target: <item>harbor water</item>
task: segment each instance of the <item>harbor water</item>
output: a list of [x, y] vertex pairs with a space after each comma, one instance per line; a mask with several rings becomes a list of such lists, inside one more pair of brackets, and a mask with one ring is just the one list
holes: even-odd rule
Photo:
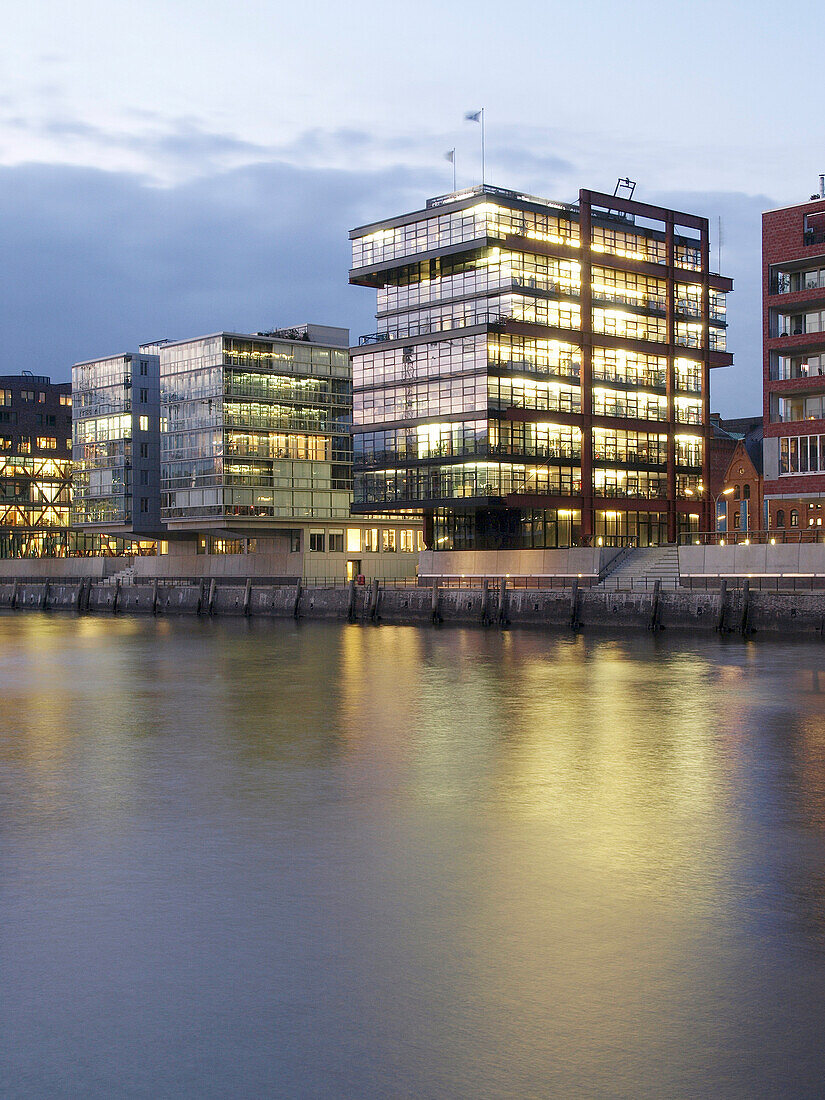
[[406, 1098], [821, 1096], [825, 1071], [821, 1016], [825, 995], [825, 670], [824, 644], [646, 635], [623, 636], [308, 622], [71, 616], [0, 614], [0, 1097], [211, 1097]]

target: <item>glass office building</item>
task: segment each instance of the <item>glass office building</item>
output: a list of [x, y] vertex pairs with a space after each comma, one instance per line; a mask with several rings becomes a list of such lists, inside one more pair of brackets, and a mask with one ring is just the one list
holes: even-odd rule
[[82, 531], [146, 536], [162, 534], [159, 506], [159, 358], [149, 352], [136, 352], [77, 363], [72, 369], [73, 453], [74, 466], [72, 524]]
[[349, 517], [352, 481], [351, 416], [351, 382], [346, 330], [306, 326], [281, 333], [246, 335], [226, 332], [155, 346], [160, 359], [162, 440], [161, 469], [161, 517], [174, 530], [230, 529], [247, 534], [291, 527], [293, 520], [342, 519]]
[[485, 185], [428, 201], [425, 209], [353, 230], [351, 282], [377, 290], [377, 329], [352, 349], [354, 410], [354, 513], [418, 509], [424, 513], [427, 544], [434, 549], [487, 549], [632, 543], [647, 545], [668, 542], [709, 525], [709, 370], [733, 361], [725, 349], [725, 297], [732, 281], [710, 272], [708, 220], [614, 196], [582, 191], [576, 204], [562, 204]]
[[74, 549], [69, 531], [71, 484], [71, 388], [69, 383], [52, 383], [48, 377], [26, 373], [0, 377], [0, 558], [63, 556]]

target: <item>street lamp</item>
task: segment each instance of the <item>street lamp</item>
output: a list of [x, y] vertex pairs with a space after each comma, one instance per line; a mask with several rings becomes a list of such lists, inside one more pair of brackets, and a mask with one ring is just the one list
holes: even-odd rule
[[[718, 503], [723, 496], [727, 497], [733, 493], [735, 488], [731, 487], [722, 490], [715, 498], [715, 507], [714, 512], [715, 518], [716, 532], [718, 533], [719, 529], [718, 524], [719, 520], [718, 507]], [[727, 509], [726, 511], [726, 520], [727, 518]]]

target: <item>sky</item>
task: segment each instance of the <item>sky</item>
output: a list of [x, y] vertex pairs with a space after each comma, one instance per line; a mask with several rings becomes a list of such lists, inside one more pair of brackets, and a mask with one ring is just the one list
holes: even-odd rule
[[2, 271], [0, 374], [30, 370], [68, 380], [73, 361], [134, 349], [139, 342], [222, 330], [253, 331], [306, 321], [350, 327], [352, 338], [374, 330], [374, 291], [348, 286], [349, 228], [423, 206], [428, 197], [452, 190], [452, 171], [443, 154], [455, 147], [458, 186], [480, 182], [479, 127], [463, 120], [467, 111], [486, 108], [487, 182], [560, 200], [575, 200], [579, 188], [612, 191], [618, 176], [637, 181], [635, 197], [710, 217], [715, 267], [721, 218], [721, 273], [734, 277], [728, 343], [736, 365], [713, 372], [712, 406], [728, 416], [758, 414], [761, 407], [760, 218], [762, 210], [808, 199], [825, 167], [825, 118], [816, 95], [792, 80], [795, 59], [823, 54], [825, 26], [819, 2], [636, 0], [523, 1], [515, 6], [481, 0], [419, 0], [413, 4], [305, 0], [300, 5], [261, 0], [59, 0], [17, 6], [0, 44], [0, 251]]

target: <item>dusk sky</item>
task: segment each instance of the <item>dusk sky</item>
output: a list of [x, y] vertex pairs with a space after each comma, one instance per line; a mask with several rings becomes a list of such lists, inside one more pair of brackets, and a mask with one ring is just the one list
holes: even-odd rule
[[480, 182], [479, 127], [461, 120], [467, 110], [487, 110], [487, 182], [563, 200], [575, 199], [579, 187], [611, 191], [619, 175], [637, 180], [636, 197], [711, 217], [715, 268], [718, 216], [722, 219], [721, 271], [736, 280], [728, 311], [735, 367], [715, 372], [711, 406], [730, 416], [757, 413], [761, 407], [759, 267], [761, 210], [809, 198], [825, 168], [825, 120], [815, 88], [794, 80], [795, 58], [820, 56], [825, 45], [821, 4], [800, 0], [786, 4], [697, 0], [690, 3], [528, 2], [309, 3], [290, 5], [254, 0], [144, 0], [140, 5], [99, 0], [41, 1], [15, 9], [14, 28], [0, 43], [0, 240], [4, 263], [2, 374], [28, 369], [66, 380], [73, 361], [131, 349], [141, 341], [228, 329], [250, 331], [307, 320], [349, 326], [353, 336], [373, 330], [373, 294], [347, 285], [350, 227], [418, 207], [453, 186], [445, 151], [456, 146], [458, 185]]

